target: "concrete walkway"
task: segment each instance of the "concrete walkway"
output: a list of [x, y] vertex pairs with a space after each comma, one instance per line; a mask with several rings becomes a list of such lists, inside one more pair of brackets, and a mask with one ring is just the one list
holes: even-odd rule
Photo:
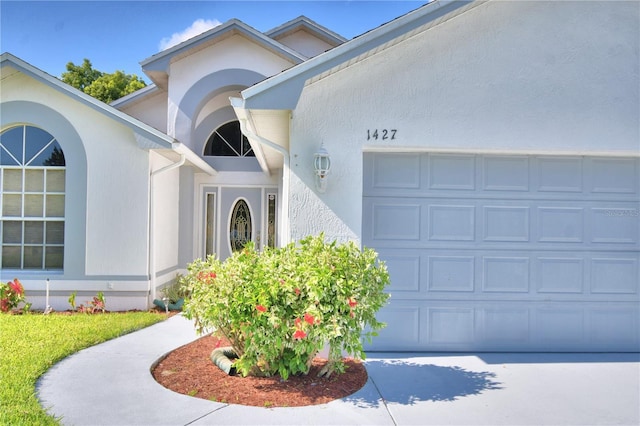
[[373, 425], [640, 425], [640, 354], [475, 354], [371, 353], [365, 364], [370, 378], [362, 389], [351, 396], [322, 405], [290, 408], [263, 408], [217, 403], [174, 393], [157, 384], [149, 372], [152, 364], [164, 354], [197, 338], [191, 322], [180, 316], [175, 316], [166, 321], [87, 349], [67, 358], [50, 369], [38, 382], [37, 391], [42, 405], [65, 425]]

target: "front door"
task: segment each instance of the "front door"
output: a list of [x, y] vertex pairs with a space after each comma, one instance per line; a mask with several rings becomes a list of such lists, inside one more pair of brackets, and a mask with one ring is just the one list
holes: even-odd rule
[[204, 249], [205, 255], [214, 254], [219, 258], [223, 260], [230, 256], [234, 251], [241, 250], [249, 241], [253, 241], [258, 249], [274, 244], [275, 240], [276, 189], [257, 187], [219, 187], [205, 193], [205, 216]]

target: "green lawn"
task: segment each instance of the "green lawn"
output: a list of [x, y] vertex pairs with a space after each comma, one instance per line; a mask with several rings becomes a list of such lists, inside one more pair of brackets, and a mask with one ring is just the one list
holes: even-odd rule
[[40, 407], [36, 396], [35, 387], [37, 379], [58, 361], [82, 349], [164, 320], [166, 315], [150, 312], [130, 312], [126, 313], [59, 315], [55, 314], [49, 315], [36, 314], [18, 315], [0, 314], [0, 425], [55, 425], [59, 423]]

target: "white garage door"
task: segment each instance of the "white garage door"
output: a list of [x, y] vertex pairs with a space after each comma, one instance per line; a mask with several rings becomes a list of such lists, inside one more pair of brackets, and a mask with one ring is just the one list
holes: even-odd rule
[[636, 158], [520, 156], [396, 153], [365, 153], [364, 158], [363, 245], [376, 249], [389, 268], [391, 301], [378, 315], [388, 325], [367, 349], [372, 350], [502, 351], [636, 351], [640, 349], [640, 182], [640, 161]]

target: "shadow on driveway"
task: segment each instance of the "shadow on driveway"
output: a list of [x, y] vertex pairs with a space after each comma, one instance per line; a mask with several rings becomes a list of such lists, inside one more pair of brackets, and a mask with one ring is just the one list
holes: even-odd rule
[[[377, 360], [365, 362], [369, 379], [386, 402], [407, 405], [412, 405], [418, 402], [431, 401], [454, 401], [459, 398], [479, 394], [485, 391], [502, 389], [501, 384], [495, 380], [495, 373], [470, 371], [459, 367], [429, 365], [400, 360]], [[376, 407], [382, 402], [377, 396], [366, 392], [358, 392], [344, 399], [360, 407]]]

